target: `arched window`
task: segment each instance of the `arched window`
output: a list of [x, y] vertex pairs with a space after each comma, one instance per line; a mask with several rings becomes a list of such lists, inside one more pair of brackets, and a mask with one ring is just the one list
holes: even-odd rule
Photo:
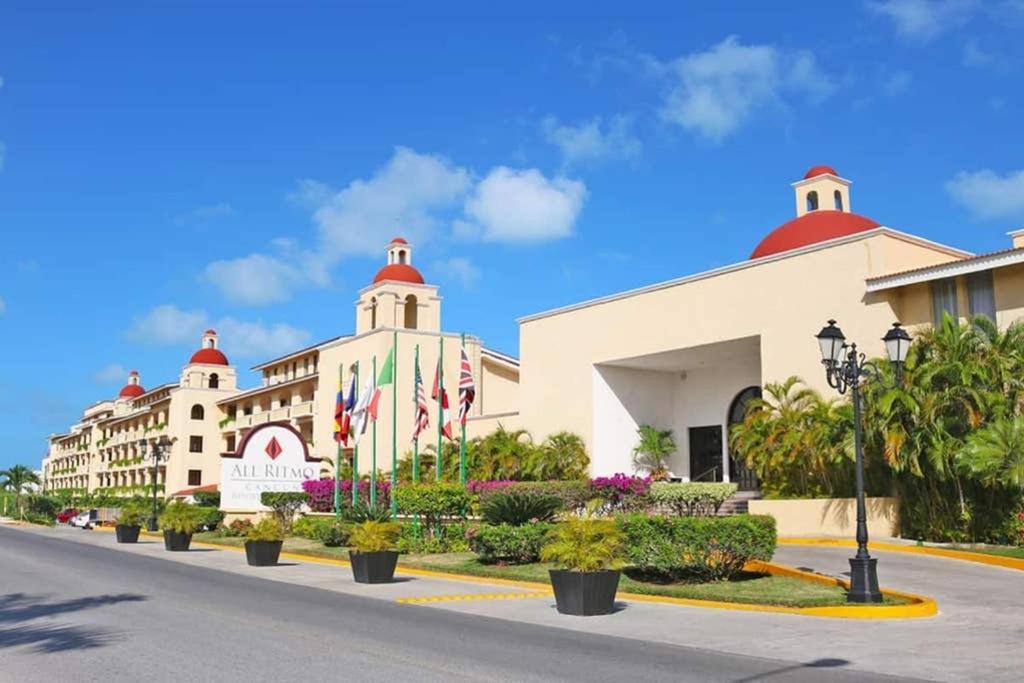
[[205, 416], [205, 412], [204, 407], [200, 404], [194, 404], [191, 409], [191, 419], [196, 420], [203, 420]]
[[207, 340], [207, 348], [215, 348], [215, 341], [211, 338]]
[[842, 193], [838, 190], [834, 190], [834, 202], [835, 210], [841, 211], [845, 210], [843, 208]]
[[209, 377], [208, 384], [208, 388], [215, 389], [219, 388], [219, 377], [217, 373], [212, 373]]
[[417, 329], [418, 321], [418, 310], [417, 299], [415, 295], [410, 295], [406, 298], [405, 305], [405, 327], [408, 329]]
[[398, 262], [401, 264], [406, 264], [406, 251], [404, 250], [399, 250], [398, 255]]
[[[742, 423], [747, 413], [748, 406], [751, 401], [762, 397], [762, 389], [758, 386], [750, 386], [739, 392], [734, 398], [730, 405], [727, 416], [728, 425], [730, 429], [734, 424]], [[734, 453], [730, 452], [730, 480], [738, 485], [739, 490], [746, 491], [753, 491], [758, 489], [759, 484], [755, 473], [747, 467], [742, 458], [737, 458]]]
[[375, 296], [371, 300], [371, 329], [376, 329], [377, 325], [377, 300]]
[[817, 210], [819, 205], [818, 199], [818, 195], [816, 191], [812, 191], [807, 194], [806, 201], [806, 209], [808, 212]]

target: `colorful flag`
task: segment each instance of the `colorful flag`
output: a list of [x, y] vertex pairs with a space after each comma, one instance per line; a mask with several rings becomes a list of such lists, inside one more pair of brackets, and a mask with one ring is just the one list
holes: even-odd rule
[[340, 426], [340, 430], [337, 436], [341, 443], [347, 446], [351, 430], [351, 416], [356, 404], [356, 382], [357, 378], [355, 372], [353, 372], [348, 395], [342, 407], [342, 418]]
[[358, 444], [372, 418], [370, 411], [371, 403], [373, 400], [376, 389], [375, 383], [376, 379], [371, 373], [365, 384], [362, 392], [352, 411], [351, 417], [352, 421], [352, 426], [351, 433], [354, 445]]
[[465, 347], [461, 345], [461, 358], [459, 388], [459, 421], [461, 425], [465, 426], [467, 421], [470, 408], [475, 398], [475, 385], [471, 371], [471, 367]]
[[393, 384], [394, 380], [394, 350], [392, 347], [380, 371], [369, 407], [369, 412], [371, 419], [375, 421], [378, 415], [379, 401], [382, 391], [381, 386], [386, 385]]
[[345, 416], [345, 412], [344, 389], [342, 380], [339, 377], [338, 389], [336, 397], [336, 402], [334, 418], [334, 440], [338, 443], [342, 443], [343, 439], [343, 428]]
[[414, 419], [414, 426], [412, 440], [416, 441], [421, 433], [429, 426], [429, 408], [427, 403], [426, 396], [419, 365], [417, 360], [415, 367], [415, 385], [416, 405]]
[[441, 367], [439, 362], [435, 372], [431, 395], [431, 398], [436, 401], [440, 395], [440, 407], [439, 422], [442, 426], [442, 432], [447, 439], [454, 440], [452, 433], [452, 426], [450, 420], [446, 418], [449, 407], [448, 397], [443, 385], [443, 379], [441, 375]]

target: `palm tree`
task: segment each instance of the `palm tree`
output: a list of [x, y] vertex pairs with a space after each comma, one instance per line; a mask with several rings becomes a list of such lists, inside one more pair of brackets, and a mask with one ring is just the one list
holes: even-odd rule
[[959, 461], [970, 474], [989, 486], [998, 485], [1024, 488], [1024, 418], [998, 420], [975, 432], [968, 437], [963, 451], [959, 454]]
[[655, 480], [661, 480], [666, 478], [668, 474], [666, 458], [676, 452], [677, 448], [672, 430], [659, 430], [649, 425], [641, 425], [637, 431], [639, 441], [633, 450], [633, 459], [635, 470], [647, 472]]
[[0, 488], [14, 493], [16, 506], [18, 510], [20, 519], [24, 520], [24, 511], [22, 505], [22, 495], [28, 491], [32, 485], [40, 485], [40, 480], [37, 474], [27, 466], [21, 465], [15, 465], [7, 470], [0, 470]]
[[530, 473], [533, 479], [539, 481], [571, 479], [581, 479], [586, 477], [590, 460], [583, 440], [579, 435], [565, 431], [549, 435], [539, 448], [534, 449], [531, 459]]

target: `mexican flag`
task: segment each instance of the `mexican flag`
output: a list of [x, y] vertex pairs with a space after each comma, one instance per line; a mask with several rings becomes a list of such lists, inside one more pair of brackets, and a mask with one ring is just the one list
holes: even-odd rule
[[376, 384], [373, 388], [373, 393], [369, 405], [369, 414], [372, 420], [376, 421], [378, 416], [379, 400], [382, 393], [381, 386], [390, 385], [394, 383], [394, 348], [392, 348], [386, 358], [377, 378]]

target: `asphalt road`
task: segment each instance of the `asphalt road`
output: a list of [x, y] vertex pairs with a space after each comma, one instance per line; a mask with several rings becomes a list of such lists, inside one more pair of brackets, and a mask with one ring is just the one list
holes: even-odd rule
[[0, 527], [0, 680], [24, 683], [35, 681], [230, 681], [335, 680], [379, 681], [544, 680], [615, 681], [818, 681], [893, 680], [845, 669], [843, 660], [816, 660], [810, 651], [806, 662], [778, 661], [599, 635], [412, 606], [259, 579]]

